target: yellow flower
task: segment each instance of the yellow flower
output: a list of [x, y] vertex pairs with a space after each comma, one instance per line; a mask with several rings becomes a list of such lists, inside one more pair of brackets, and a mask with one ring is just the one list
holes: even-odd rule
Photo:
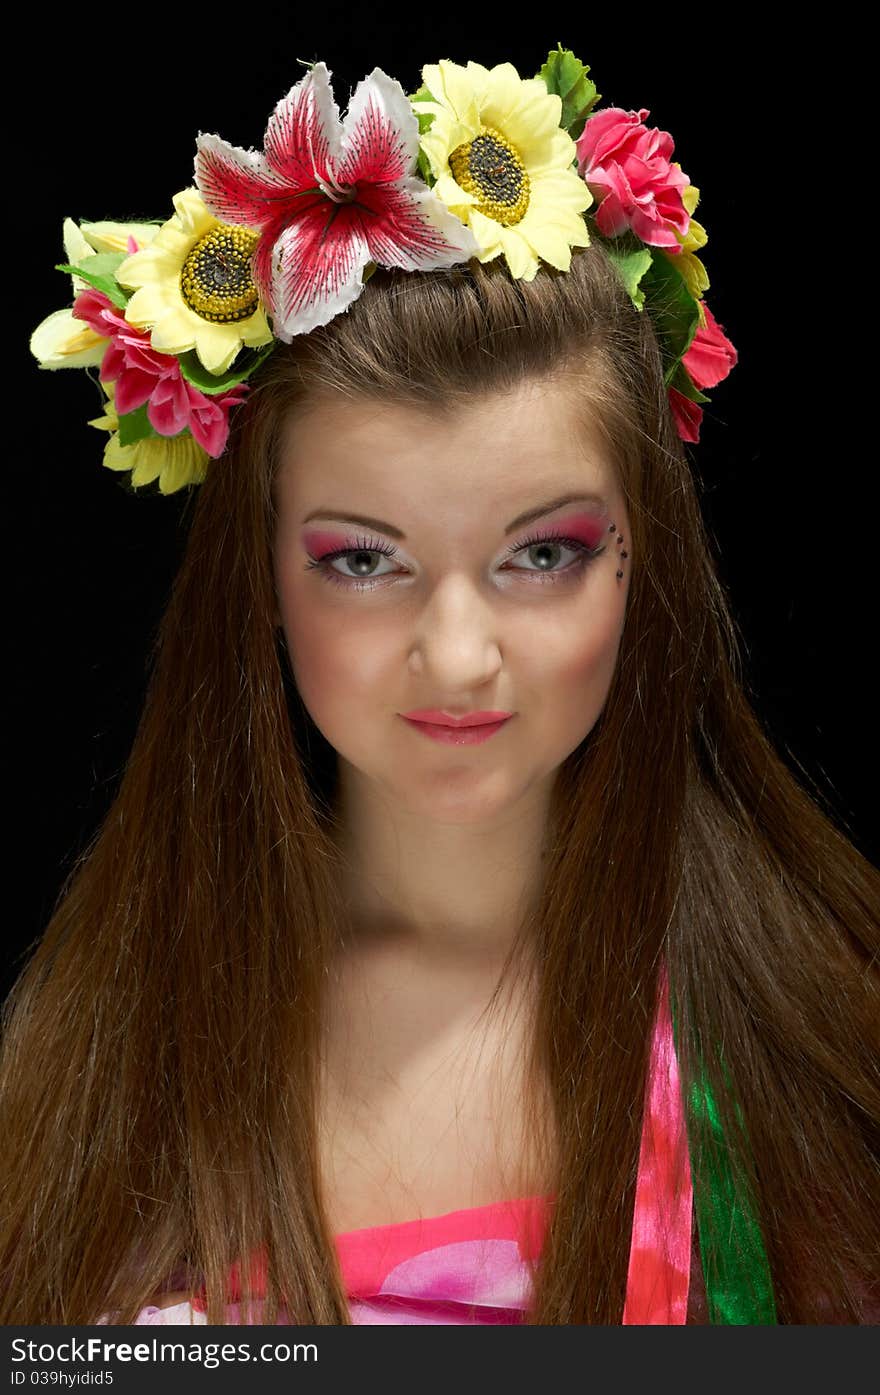
[[[73, 318], [71, 307], [50, 313], [37, 327], [30, 338], [30, 348], [42, 368], [84, 367], [101, 365], [108, 339], [99, 335], [81, 320]], [[69, 216], [63, 222], [63, 240], [67, 264], [77, 266], [97, 253], [127, 251], [128, 236], [133, 236], [140, 247], [147, 245], [158, 231], [158, 226], [148, 224], [103, 222], [78, 224]], [[88, 289], [90, 284], [81, 277], [71, 275], [74, 295]]]
[[127, 288], [136, 288], [124, 312], [129, 323], [140, 329], [151, 329], [151, 345], [158, 352], [176, 356], [194, 349], [204, 366], [214, 375], [221, 375], [229, 368], [243, 344], [254, 347], [269, 343], [274, 337], [257, 296], [250, 269], [250, 257], [260, 234], [220, 222], [208, 211], [197, 190], [192, 187], [174, 196], [175, 215], [162, 226], [149, 246], [128, 257], [116, 270], [116, 279]]
[[42, 321], [33, 332], [30, 339], [30, 349], [39, 362], [40, 368], [51, 369], [96, 366], [101, 364], [108, 341], [106, 337], [99, 336], [82, 320], [74, 318], [71, 308], [54, 311]]
[[159, 225], [152, 223], [121, 223], [109, 221], [80, 222], [79, 231], [86, 246], [86, 254], [105, 252], [116, 253], [128, 251], [128, 239], [132, 235], [140, 250], [153, 241], [159, 231]]
[[[63, 241], [68, 264], [78, 266], [85, 258], [92, 257], [97, 253], [124, 253], [128, 251], [128, 240], [130, 236], [134, 237], [139, 249], [149, 244], [158, 232], [157, 224], [121, 223], [106, 221], [93, 223], [83, 222], [78, 225], [72, 218], [68, 217], [63, 222]], [[74, 275], [72, 279], [75, 294], [88, 289], [90, 283]]]
[[[696, 250], [705, 246], [708, 240], [706, 230], [692, 215], [698, 204], [700, 196], [699, 189], [689, 184], [682, 192], [682, 200], [690, 217], [688, 232], [683, 236], [673, 229], [682, 250], [676, 254], [666, 254], [684, 279], [688, 291], [698, 303], [699, 320], [701, 327], [705, 327], [705, 316], [702, 300], [710, 284], [709, 278], [704, 265], [695, 254]], [[678, 162], [673, 162], [676, 168], [680, 169]]]
[[104, 383], [103, 387], [108, 399], [104, 416], [91, 420], [88, 424], [111, 433], [105, 446], [103, 463], [107, 468], [118, 471], [131, 470], [131, 484], [136, 488], [158, 480], [160, 493], [168, 495], [190, 484], [201, 484], [205, 479], [209, 457], [207, 453], [187, 431], [176, 437], [149, 437], [127, 445], [120, 444], [118, 437], [118, 418], [115, 407], [114, 383]]
[[472, 230], [480, 246], [478, 260], [485, 263], [504, 253], [513, 278], [532, 281], [542, 259], [561, 271], [569, 271], [572, 247], [587, 247], [591, 241], [582, 213], [594, 203], [591, 192], [573, 165], [577, 156], [573, 139], [561, 128], [562, 98], [548, 92], [542, 78], [521, 79], [511, 63], [502, 63], [489, 70], [472, 60], [464, 67], [448, 60], [422, 68], [422, 80], [434, 100], [413, 100], [414, 111], [434, 113], [434, 121], [419, 139], [435, 177], [434, 191]]

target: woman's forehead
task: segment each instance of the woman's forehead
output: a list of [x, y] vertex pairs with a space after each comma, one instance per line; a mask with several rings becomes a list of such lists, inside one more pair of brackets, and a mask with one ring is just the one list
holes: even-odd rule
[[[283, 430], [278, 482], [289, 503], [304, 515], [335, 516], [339, 509], [390, 516], [408, 499], [457, 498], [513, 516], [551, 498], [577, 492], [605, 497], [614, 487], [614, 472], [599, 436], [581, 410], [575, 411], [569, 394], [553, 384], [529, 384], [509, 393], [484, 395], [443, 414], [406, 404], [324, 399], [290, 415]], [[387, 501], [384, 513], [378, 501]]]

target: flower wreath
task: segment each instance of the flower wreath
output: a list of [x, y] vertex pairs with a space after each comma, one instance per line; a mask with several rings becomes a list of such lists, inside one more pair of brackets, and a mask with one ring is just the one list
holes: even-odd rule
[[174, 195], [170, 220], [139, 223], [63, 221], [66, 262], [56, 268], [72, 275], [75, 303], [44, 318], [30, 339], [41, 368], [99, 367], [106, 412], [88, 424], [108, 431], [103, 464], [130, 473], [133, 488], [156, 481], [163, 494], [200, 482], [227, 444], [230, 410], [248, 394], [247, 379], [276, 345], [327, 323], [357, 300], [376, 265], [418, 271], [505, 257], [511, 277], [531, 281], [542, 260], [563, 272], [570, 269], [571, 249], [601, 241], [637, 309], [652, 312], [660, 343], [671, 410], [681, 439], [697, 443], [705, 395], [737, 362], [737, 353], [702, 298], [709, 280], [697, 253], [708, 237], [693, 215], [700, 194], [672, 157], [671, 135], [645, 125], [648, 110], [594, 109], [599, 97], [585, 65], [558, 44], [536, 77], [522, 79], [512, 64], [462, 66], [448, 60], [422, 67], [422, 86], [410, 96], [377, 66], [355, 89], [343, 121], [334, 102], [328, 67], [317, 61], [277, 105], [267, 125], [262, 153], [232, 146], [213, 134], [198, 135], [194, 185]]

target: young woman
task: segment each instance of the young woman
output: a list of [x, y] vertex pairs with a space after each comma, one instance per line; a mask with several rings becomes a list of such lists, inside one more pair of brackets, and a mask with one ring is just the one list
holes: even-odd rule
[[879, 1316], [877, 874], [797, 782], [769, 743], [743, 692], [736, 638], [670, 402], [657, 325], [635, 305], [601, 239], [573, 248], [569, 267], [516, 278], [500, 257], [414, 273], [379, 265], [345, 313], [274, 346], [231, 416], [228, 444], [199, 487], [186, 553], [164, 618], [143, 717], [114, 806], [68, 883], [7, 1008], [2, 1064], [4, 1183], [1, 1314], [3, 1323], [246, 1321], [309, 1323], [875, 1322]]

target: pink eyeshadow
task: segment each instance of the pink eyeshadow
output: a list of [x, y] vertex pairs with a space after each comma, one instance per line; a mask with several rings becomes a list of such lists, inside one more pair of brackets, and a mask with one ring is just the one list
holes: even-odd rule
[[[594, 514], [585, 513], [549, 523], [541, 522], [522, 530], [522, 536], [550, 537], [557, 534], [564, 534], [591, 548], [596, 547], [602, 540], [607, 529], [606, 515], [598, 517]], [[303, 535], [303, 543], [313, 555], [320, 556], [328, 552], [355, 545], [355, 537], [347, 533], [324, 530], [307, 530]], [[515, 542], [515, 537], [510, 541]]]
[[327, 552], [336, 550], [351, 545], [353, 540], [344, 533], [321, 530], [308, 530], [303, 533], [303, 542], [307, 549], [314, 555], [320, 556]]
[[531, 529], [526, 529], [526, 536], [549, 537], [559, 534], [568, 536], [583, 543], [590, 548], [596, 547], [603, 539], [608, 527], [605, 514], [598, 518], [593, 514], [581, 514], [565, 519], [538, 523]]

